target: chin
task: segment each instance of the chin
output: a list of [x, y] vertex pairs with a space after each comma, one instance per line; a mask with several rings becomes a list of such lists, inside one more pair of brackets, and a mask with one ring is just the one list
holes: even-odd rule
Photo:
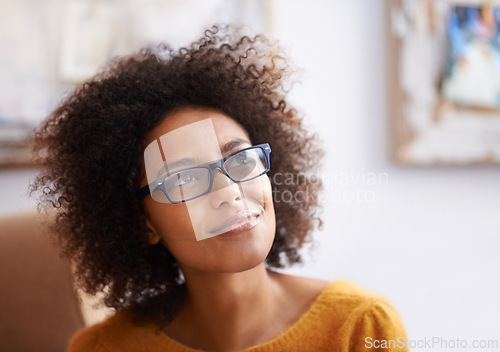
[[257, 258], [248, 258], [236, 260], [232, 263], [227, 262], [220, 266], [216, 271], [222, 273], [238, 273], [247, 271], [255, 268], [259, 266], [259, 265], [263, 265], [267, 254]]
[[224, 257], [220, 256], [216, 266], [215, 271], [223, 273], [234, 273], [247, 271], [263, 264], [272, 246], [272, 239], [262, 239], [258, 240], [255, 240], [245, 244], [244, 246], [237, 246], [232, 249], [231, 253], [225, 253]]
[[248, 231], [241, 232], [225, 236], [224, 234], [218, 235], [199, 241], [194, 241], [181, 243], [179, 242], [175, 243], [177, 248], [172, 248], [172, 252], [182, 266], [180, 267], [190, 268], [200, 273], [236, 273], [248, 271], [262, 265], [270, 252], [274, 240], [275, 228], [275, 224], [274, 217], [263, 216], [257, 225]]

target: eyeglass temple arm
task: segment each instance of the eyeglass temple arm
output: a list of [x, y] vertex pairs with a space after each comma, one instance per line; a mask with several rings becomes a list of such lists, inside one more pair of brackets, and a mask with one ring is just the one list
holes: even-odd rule
[[138, 190], [137, 190], [136, 194], [139, 199], [141, 199], [145, 197], [151, 193], [151, 189], [149, 184], [143, 187]]

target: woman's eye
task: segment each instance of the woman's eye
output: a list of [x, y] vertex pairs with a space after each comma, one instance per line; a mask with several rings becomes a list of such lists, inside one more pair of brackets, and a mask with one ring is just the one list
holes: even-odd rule
[[196, 181], [197, 179], [194, 174], [186, 173], [186, 174], [182, 174], [178, 179], [178, 185], [182, 186], [192, 182]]
[[187, 172], [182, 172], [184, 173], [177, 174], [172, 177], [168, 180], [167, 184], [167, 188], [172, 188], [189, 185], [199, 180], [199, 177], [193, 173]]
[[247, 153], [246, 152], [242, 152], [242, 153], [235, 155], [231, 160], [231, 166], [236, 166], [248, 164], [253, 162], [253, 158], [249, 157]]

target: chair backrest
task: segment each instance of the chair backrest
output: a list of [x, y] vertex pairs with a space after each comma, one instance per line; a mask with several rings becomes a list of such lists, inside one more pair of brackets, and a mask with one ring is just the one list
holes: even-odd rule
[[58, 249], [54, 246], [52, 238], [47, 234], [45, 223], [46, 217], [34, 212], [25, 214], [0, 218], [0, 351], [18, 352], [45, 351], [56, 352], [65, 350], [71, 336], [85, 325], [78, 297], [74, 288], [70, 264], [60, 259]]

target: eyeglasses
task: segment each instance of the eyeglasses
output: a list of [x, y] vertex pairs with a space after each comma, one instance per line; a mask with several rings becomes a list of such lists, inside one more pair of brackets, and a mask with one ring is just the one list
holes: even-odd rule
[[270, 171], [270, 155], [271, 149], [269, 144], [265, 143], [249, 147], [236, 152], [216, 162], [209, 164], [186, 168], [162, 176], [150, 184], [139, 189], [137, 192], [138, 197], [143, 198], [151, 193], [155, 200], [166, 203], [164, 197], [156, 197], [152, 194], [157, 190], [161, 190], [168, 200], [168, 202], [175, 204], [182, 203], [198, 198], [210, 192], [213, 184], [214, 174], [214, 170], [217, 168], [233, 182], [238, 183], [249, 181], [254, 179]]

